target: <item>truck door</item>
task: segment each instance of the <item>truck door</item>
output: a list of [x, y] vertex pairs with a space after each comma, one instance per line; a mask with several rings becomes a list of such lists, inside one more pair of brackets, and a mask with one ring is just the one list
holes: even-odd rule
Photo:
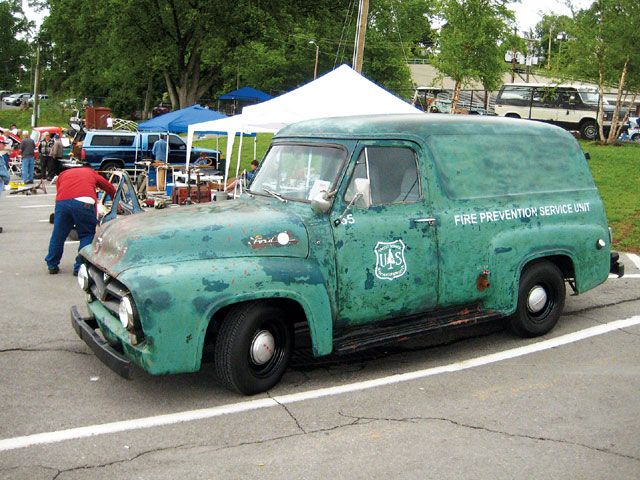
[[[420, 151], [412, 142], [376, 142], [360, 145], [354, 154], [357, 160], [338, 195], [331, 218], [335, 244], [337, 279], [337, 327], [361, 324], [377, 319], [400, 317], [430, 310], [437, 306], [438, 264], [435, 225], [419, 163]], [[369, 199], [356, 193], [357, 179], [365, 179], [370, 187]], [[351, 202], [351, 208], [344, 211]]]

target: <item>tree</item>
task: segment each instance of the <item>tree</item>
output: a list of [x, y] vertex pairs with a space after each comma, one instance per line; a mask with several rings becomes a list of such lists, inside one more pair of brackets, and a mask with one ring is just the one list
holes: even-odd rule
[[0, 89], [11, 89], [15, 88], [20, 80], [23, 73], [28, 66], [30, 49], [28, 41], [28, 35], [32, 25], [26, 18], [22, 9], [22, 5], [20, 0], [3, 0], [0, 4]]
[[442, 18], [446, 22], [441, 29], [437, 46], [439, 51], [435, 56], [433, 63], [442, 73], [451, 77], [455, 82], [452, 104], [452, 112], [456, 109], [462, 86], [473, 80], [481, 82], [486, 90], [495, 90], [501, 83], [502, 73], [508, 68], [504, 61], [504, 52], [508, 46], [502, 45], [511, 35], [511, 23], [514, 18], [513, 13], [507, 9], [510, 0], [443, 0]]
[[[621, 110], [635, 102], [636, 94], [640, 89], [640, 49], [636, 48], [637, 34], [640, 29], [640, 10], [634, 0], [596, 0], [592, 6], [576, 13], [574, 20], [568, 29], [569, 40], [562, 47], [560, 68], [566, 75], [597, 83], [600, 94], [598, 120], [601, 142], [608, 144], [613, 143], [618, 136], [622, 125], [618, 117]], [[605, 139], [603, 124], [604, 112], [602, 107], [605, 89], [614, 85], [617, 92], [611, 127], [609, 133]]]
[[563, 15], [545, 14], [540, 22], [537, 23], [534, 30], [536, 36], [539, 40], [539, 51], [544, 52], [545, 58], [544, 62], [547, 69], [551, 69], [553, 65], [553, 58], [556, 52], [559, 52], [561, 43], [564, 41], [564, 37], [571, 26], [572, 20], [570, 17]]

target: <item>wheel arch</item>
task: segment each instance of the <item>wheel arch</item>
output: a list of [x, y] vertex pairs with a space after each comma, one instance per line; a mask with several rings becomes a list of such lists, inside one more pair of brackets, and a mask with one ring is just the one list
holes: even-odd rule
[[322, 321], [328, 318], [332, 318], [328, 309], [328, 297], [326, 302], [327, 311], [323, 312], [313, 306], [301, 295], [297, 292], [291, 291], [261, 291], [257, 294], [237, 295], [211, 304], [205, 315], [207, 319], [206, 324], [202, 330], [205, 334], [200, 336], [197, 357], [197, 361], [202, 362], [203, 355], [206, 347], [214, 342], [220, 326], [232, 308], [244, 304], [248, 304], [252, 302], [265, 302], [280, 307], [287, 315], [287, 319], [294, 325], [301, 323], [306, 324], [310, 341], [314, 355], [319, 356], [331, 353], [333, 336], [332, 321]]

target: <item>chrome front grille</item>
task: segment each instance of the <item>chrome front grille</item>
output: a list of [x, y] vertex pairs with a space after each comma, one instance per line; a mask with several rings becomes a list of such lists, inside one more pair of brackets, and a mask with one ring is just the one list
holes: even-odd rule
[[90, 280], [90, 291], [93, 297], [99, 301], [111, 312], [118, 318], [118, 311], [121, 298], [125, 296], [128, 292], [125, 286], [120, 282], [106, 273], [102, 271], [95, 266], [87, 263], [87, 267]]

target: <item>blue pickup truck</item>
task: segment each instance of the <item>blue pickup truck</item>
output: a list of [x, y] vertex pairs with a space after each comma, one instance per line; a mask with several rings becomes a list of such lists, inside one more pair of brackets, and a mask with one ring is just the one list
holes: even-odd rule
[[[135, 162], [153, 158], [152, 151], [154, 143], [159, 140], [161, 133], [157, 132], [139, 132], [108, 130], [90, 130], [85, 136], [80, 154], [80, 159], [90, 164], [93, 168], [105, 171], [119, 168], [132, 169]], [[169, 134], [169, 164], [186, 164], [186, 142], [176, 134]], [[191, 162], [195, 161], [202, 151], [213, 160], [214, 165], [218, 164], [219, 155], [218, 151], [210, 149], [193, 148], [191, 154]]]

